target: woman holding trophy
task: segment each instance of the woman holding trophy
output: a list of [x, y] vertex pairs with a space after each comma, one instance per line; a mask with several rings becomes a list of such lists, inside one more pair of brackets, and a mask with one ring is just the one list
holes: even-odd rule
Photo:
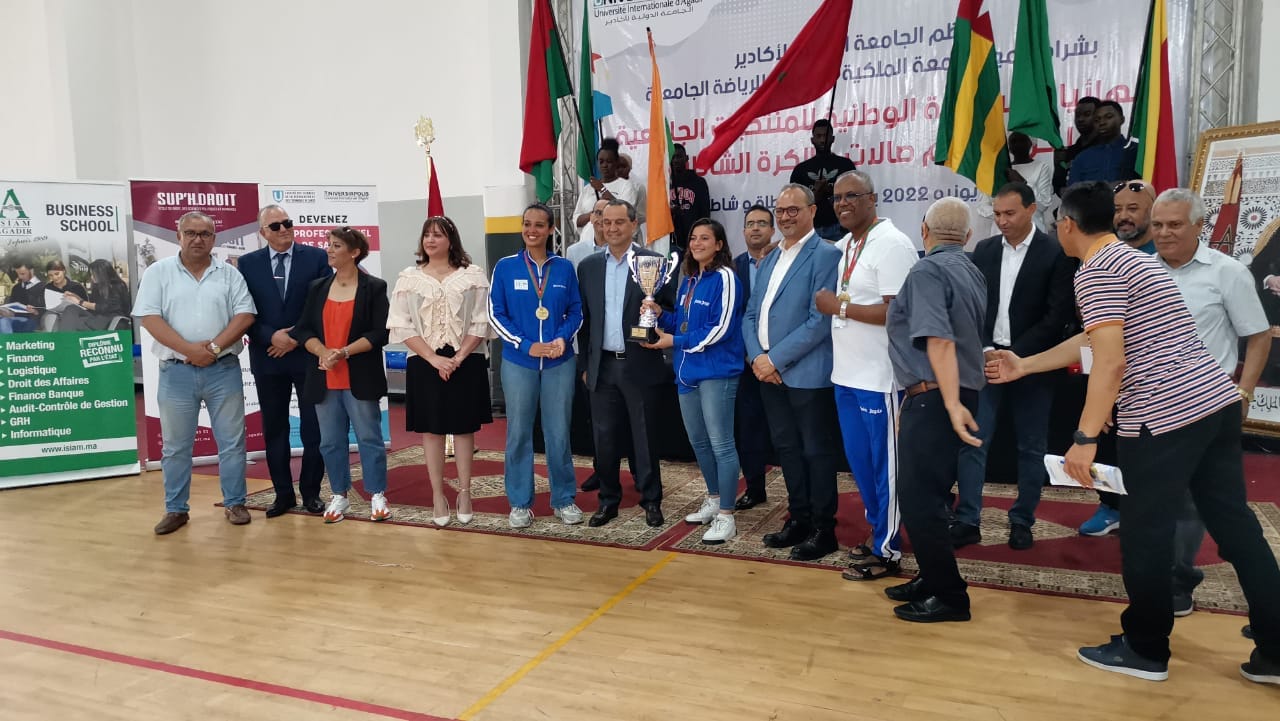
[[504, 484], [510, 505], [509, 524], [513, 529], [531, 526], [534, 495], [533, 462], [533, 430], [535, 413], [540, 405], [553, 512], [565, 525], [582, 523], [582, 512], [575, 504], [576, 482], [569, 440], [569, 431], [576, 377], [573, 340], [583, 320], [577, 277], [571, 262], [548, 251], [548, 241], [555, 223], [552, 210], [543, 204], [533, 204], [524, 211], [521, 234], [525, 247], [517, 254], [503, 258], [495, 264], [489, 300], [489, 320], [503, 344], [501, 379], [506, 402], [507, 430]]
[[688, 523], [712, 525], [702, 538], [702, 543], [714, 546], [737, 536], [733, 514], [740, 467], [734, 437], [734, 412], [738, 381], [744, 369], [745, 348], [741, 330], [745, 301], [722, 224], [714, 220], [700, 219], [693, 224], [685, 257], [675, 312], [663, 314], [661, 306], [646, 300], [645, 308], [657, 315], [662, 330], [657, 341], [645, 347], [674, 349], [674, 367], [682, 416], [698, 463], [707, 486], [707, 497], [698, 511], [685, 517]]

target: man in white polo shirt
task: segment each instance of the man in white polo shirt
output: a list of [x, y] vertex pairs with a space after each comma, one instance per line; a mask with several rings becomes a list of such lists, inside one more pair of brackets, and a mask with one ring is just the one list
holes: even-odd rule
[[243, 379], [237, 355], [243, 350], [243, 336], [255, 319], [256, 309], [242, 274], [211, 254], [217, 240], [214, 219], [195, 210], [182, 216], [178, 223], [179, 255], [163, 259], [149, 267], [141, 281], [133, 312], [153, 339], [152, 351], [159, 359], [158, 401], [163, 441], [161, 463], [165, 496], [166, 514], [154, 529], [157, 536], [174, 532], [187, 523], [193, 448], [202, 401], [206, 405], [218, 451], [218, 466], [225, 516], [232, 525], [245, 525], [251, 520], [245, 506], [245, 433]]
[[836, 292], [821, 290], [816, 297], [817, 310], [832, 317], [833, 367], [831, 375], [846, 457], [858, 488], [873, 535], [868, 543], [855, 546], [849, 553], [854, 563], [842, 575], [848, 580], [870, 580], [898, 574], [900, 558], [900, 516], [896, 486], [898, 393], [889, 356], [885, 324], [889, 306], [918, 257], [914, 244], [887, 218], [878, 218], [873, 180], [864, 171], [854, 170], [841, 174], [835, 181], [831, 200], [837, 220], [848, 233], [835, 245], [840, 254]]

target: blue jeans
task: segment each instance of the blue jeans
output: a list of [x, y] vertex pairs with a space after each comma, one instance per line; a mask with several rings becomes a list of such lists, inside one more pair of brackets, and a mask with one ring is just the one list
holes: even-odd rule
[[163, 444], [161, 463], [167, 512], [188, 513], [193, 451], [201, 402], [207, 407], [218, 452], [219, 477], [224, 504], [227, 508], [245, 504], [246, 485], [245, 427], [243, 381], [237, 356], [229, 355], [204, 368], [174, 361], [162, 361], [159, 366], [158, 402]]
[[983, 502], [982, 491], [986, 476], [988, 447], [995, 435], [1001, 404], [1006, 397], [1010, 400], [1017, 444], [1017, 498], [1008, 512], [1010, 522], [1031, 527], [1035, 521], [1035, 513], [1047, 475], [1043, 460], [1047, 447], [1048, 421], [1051, 408], [1053, 385], [1044, 379], [1026, 378], [1007, 385], [987, 384], [980, 393], [976, 421], [979, 427], [977, 435], [984, 445], [979, 447], [963, 446], [958, 459], [958, 499], [956, 520], [978, 527]]
[[679, 404], [687, 432], [699, 466], [707, 486], [709, 496], [719, 496], [720, 511], [733, 511], [738, 483], [739, 463], [734, 434], [734, 412], [739, 378], [735, 377], [703, 380], [692, 391], [678, 395]]
[[324, 400], [314, 406], [321, 436], [319, 449], [329, 478], [332, 494], [345, 496], [351, 485], [348, 429], [354, 429], [362, 467], [364, 488], [369, 494], [385, 493], [387, 484], [387, 464], [381, 429], [381, 411], [377, 400], [361, 400], [354, 397], [349, 390], [327, 390]]
[[534, 496], [533, 471], [533, 430], [535, 414], [541, 405], [541, 417], [553, 509], [573, 504], [576, 494], [576, 481], [569, 441], [569, 430], [575, 384], [576, 364], [570, 360], [548, 369], [539, 371], [512, 363], [502, 363], [500, 372], [506, 404], [507, 424], [506, 457], [504, 473], [505, 489], [511, 508], [531, 508]]

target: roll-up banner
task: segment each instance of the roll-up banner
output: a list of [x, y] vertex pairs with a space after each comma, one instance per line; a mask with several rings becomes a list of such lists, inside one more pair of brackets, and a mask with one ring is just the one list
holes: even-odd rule
[[139, 473], [132, 364], [133, 326], [131, 317], [130, 248], [124, 220], [128, 212], [123, 184], [0, 181], [0, 296], [4, 301], [0, 321], [0, 488], [33, 485]]

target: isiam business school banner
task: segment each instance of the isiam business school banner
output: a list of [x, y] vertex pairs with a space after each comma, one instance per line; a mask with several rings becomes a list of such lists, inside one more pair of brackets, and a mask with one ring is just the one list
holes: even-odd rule
[[[0, 181], [0, 292], [5, 302], [0, 318], [0, 488], [139, 473], [134, 401], [129, 280], [129, 242], [123, 223], [126, 211], [124, 186], [117, 184]], [[94, 312], [79, 307], [82, 300], [96, 305]]]
[[[294, 242], [327, 250], [327, 233], [332, 228], [346, 226], [358, 229], [367, 236], [370, 246], [370, 255], [359, 264], [366, 272], [382, 278], [380, 239], [376, 187], [369, 185], [325, 185], [263, 184], [260, 190], [260, 205], [265, 206], [271, 204], [282, 206], [294, 221]], [[300, 426], [298, 402], [295, 394], [290, 403], [290, 442], [293, 449], [301, 451]], [[383, 439], [385, 443], [390, 441], [387, 397], [381, 399]], [[351, 442], [354, 448], [354, 435]]]
[[[941, 197], [979, 198], [973, 183], [934, 163], [934, 148], [954, 33], [957, 1], [898, 2], [855, 0], [848, 30], [839, 33], [845, 44], [842, 73], [834, 96], [759, 118], [721, 158], [708, 162], [712, 215], [723, 222], [733, 245], [741, 248], [743, 210], [756, 202], [770, 207], [796, 165], [814, 155], [809, 131], [816, 120], [830, 115], [836, 132], [833, 152], [848, 157], [872, 176], [878, 190], [879, 212], [913, 237], [929, 204]], [[616, 136], [635, 164], [631, 178], [646, 178], [651, 73], [645, 28], [652, 28], [663, 83], [664, 107], [675, 142], [685, 144], [691, 157], [711, 143], [713, 128], [742, 105], [778, 62], [792, 40], [820, 4], [820, 0], [698, 0], [605, 2], [586, 0], [597, 81], [605, 77], [615, 114], [602, 119], [604, 134]], [[1089, 95], [1118, 101], [1128, 113], [1132, 103], [1149, 3], [1106, 0], [1048, 0], [1049, 28], [1064, 141], [1074, 142], [1073, 112], [1078, 99]], [[1170, 65], [1174, 107], [1186, 107], [1190, 2], [1170, 2]], [[986, 0], [993, 24], [999, 69], [1006, 95], [1012, 73], [1019, 0]], [[1178, 157], [1186, 157], [1185, 126], [1177, 126]], [[580, 23], [584, 0], [574, 0], [573, 23]]]
[[[146, 269], [161, 259], [178, 255], [180, 248], [177, 236], [177, 222], [182, 215], [191, 211], [200, 211], [212, 217], [216, 223], [217, 238], [213, 255], [223, 261], [235, 265], [240, 255], [258, 248], [258, 185], [253, 183], [130, 180], [133, 215], [134, 240], [137, 248], [139, 280], [145, 276]], [[158, 390], [159, 363], [152, 349], [153, 339], [140, 327], [138, 336], [141, 340], [148, 465], [158, 464], [162, 450], [162, 437], [159, 419]], [[245, 386], [246, 421], [247, 430], [246, 449], [251, 452], [264, 450], [259, 406], [246, 352], [241, 352], [240, 360]], [[215, 461], [217, 452], [207, 411], [201, 408], [193, 454], [197, 463]]]

